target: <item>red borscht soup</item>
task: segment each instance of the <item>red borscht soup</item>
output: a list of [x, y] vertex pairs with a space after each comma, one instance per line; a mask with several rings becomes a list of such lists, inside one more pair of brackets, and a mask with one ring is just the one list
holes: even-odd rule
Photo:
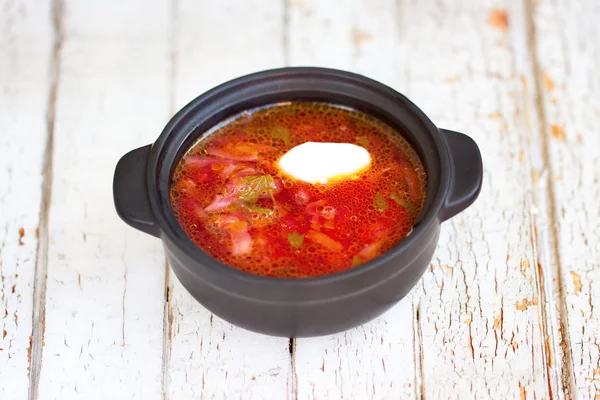
[[[246, 272], [263, 276], [293, 278], [316, 277], [344, 271], [353, 268], [386, 252], [409, 233], [424, 204], [427, 184], [424, 168], [416, 152], [401, 135], [379, 120], [361, 112], [329, 104], [310, 102], [293, 102], [273, 105], [244, 112], [216, 126], [191, 146], [175, 168], [172, 178], [170, 197], [174, 215], [185, 232], [198, 247], [219, 261]], [[324, 143], [350, 143], [368, 151], [370, 163], [367, 167], [323, 183], [298, 179], [282, 169], [279, 161], [288, 151], [307, 142]], [[304, 159], [306, 168], [323, 160]]]

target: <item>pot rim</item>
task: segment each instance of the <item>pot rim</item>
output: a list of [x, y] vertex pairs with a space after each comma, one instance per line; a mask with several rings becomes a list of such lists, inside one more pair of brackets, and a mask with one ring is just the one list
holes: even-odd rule
[[[284, 67], [259, 71], [230, 80], [219, 85], [195, 98], [177, 112], [169, 121], [151, 148], [146, 171], [148, 196], [153, 213], [161, 233], [161, 238], [167, 237], [169, 241], [190, 257], [218, 274], [224, 275], [228, 278], [261, 285], [276, 285], [309, 286], [330, 284], [362, 276], [397, 257], [427, 234], [429, 227], [438, 219], [451, 184], [450, 159], [445, 141], [436, 125], [413, 103], [405, 96], [390, 87], [368, 77], [347, 71], [317, 67]], [[418, 223], [413, 229], [410, 235], [401, 239], [389, 250], [377, 257], [354, 268], [340, 272], [316, 277], [304, 278], [288, 278], [270, 277], [252, 274], [220, 262], [198, 247], [185, 233], [175, 218], [169, 201], [159, 202], [161, 192], [157, 183], [163, 169], [168, 168], [170, 180], [173, 163], [163, 163], [163, 150], [174, 137], [174, 133], [182, 130], [181, 121], [195, 113], [201, 103], [215, 101], [214, 97], [235, 89], [242, 90], [250, 85], [259, 85], [266, 80], [273, 79], [298, 78], [302, 76], [324, 78], [344, 81], [376, 91], [394, 101], [422, 124], [424, 130], [435, 145], [439, 164], [439, 181], [436, 188], [428, 188], [427, 198]], [[230, 117], [238, 112], [224, 116], [221, 120]], [[178, 147], [190, 147], [184, 144]]]

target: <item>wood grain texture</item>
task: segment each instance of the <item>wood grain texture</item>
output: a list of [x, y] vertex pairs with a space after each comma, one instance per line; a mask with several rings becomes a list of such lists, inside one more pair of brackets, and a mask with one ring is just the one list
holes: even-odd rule
[[[302, 1], [291, 7], [290, 55], [293, 64], [313, 63], [358, 71], [392, 85], [415, 101], [439, 126], [466, 132], [479, 143], [485, 162], [484, 188], [479, 200], [472, 208], [445, 224], [436, 255], [419, 288], [413, 292], [414, 311], [409, 298], [377, 320], [351, 332], [322, 339], [298, 340], [295, 360], [300, 398], [353, 396], [362, 398], [395, 397], [466, 398], [548, 397], [542, 321], [539, 306], [540, 292], [531, 224], [531, 177], [524, 173], [528, 142], [532, 132], [526, 121], [523, 108], [526, 101], [521, 82], [521, 73], [527, 66], [527, 42], [523, 8], [507, 2], [495, 1], [468, 5], [453, 1], [435, 2], [379, 2], [380, 9], [362, 1], [348, 2], [342, 11], [329, 3]], [[370, 332], [361, 340], [347, 339], [362, 337], [362, 331], [383, 333], [381, 341], [370, 341]], [[384, 363], [388, 373], [377, 372]]]
[[114, 168], [120, 156], [132, 149], [152, 142], [168, 113], [168, 3], [157, 1], [149, 8], [144, 1], [127, 1], [89, 2], [67, 1], [57, 17], [63, 33], [56, 103], [54, 134], [53, 182], [49, 218], [48, 269], [44, 344], [37, 399], [162, 399], [161, 386], [162, 337], [165, 264], [160, 242], [128, 227], [116, 216], [111, 191]]
[[[373, 398], [377, 399], [418, 397], [420, 373], [415, 355], [419, 346], [413, 326], [413, 313], [412, 298], [406, 298], [402, 303], [374, 321], [341, 334], [309, 339], [297, 339], [294, 360], [297, 383], [297, 399], [308, 399]], [[400, 59], [396, 54], [401, 26], [397, 22], [396, 2], [391, 0], [372, 2], [354, 0], [345, 2], [343, 7], [338, 7], [335, 3], [315, 1], [290, 2], [289, 9], [288, 43], [291, 65], [311, 65], [349, 70], [363, 74], [395, 87], [405, 87], [406, 81], [398, 64]]]
[[49, 2], [2, 0], [0, 4], [0, 97], [0, 309], [0, 398], [19, 400], [28, 398], [32, 340], [33, 292], [38, 239], [36, 233], [39, 225], [42, 194], [42, 170], [47, 134], [48, 91], [50, 86], [49, 71], [52, 43]]
[[572, 376], [567, 376], [566, 380], [573, 379], [572, 397], [584, 399], [600, 399], [600, 179], [600, 136], [597, 129], [600, 124], [600, 75], [597, 70], [600, 63], [600, 3], [594, 0], [564, 1], [540, 1], [534, 9], [536, 55], [539, 77], [540, 105], [544, 118], [543, 124], [546, 170], [540, 170], [538, 175], [546, 177], [552, 193], [550, 227], [556, 230], [558, 263], [560, 267], [559, 286], [564, 303], [562, 341], [567, 354], [554, 362], [569, 362], [566, 368], [572, 370]]
[[[288, 338], [276, 338], [255, 334], [234, 326], [212, 314], [196, 302], [181, 285], [172, 273], [170, 277], [169, 341], [167, 345], [167, 370], [164, 382], [167, 398], [180, 400], [206, 398], [264, 398], [283, 399], [290, 396], [293, 387], [291, 358]], [[283, 38], [283, 4], [280, 0], [232, 1], [202, 1], [180, 0], [174, 3], [172, 27], [173, 31], [173, 113], [205, 91], [232, 78], [259, 70], [284, 66]]]
[[[415, 2], [407, 3], [403, 9], [404, 41], [407, 45], [402, 53], [407, 60], [410, 79], [408, 93], [440, 126], [465, 132], [473, 137], [480, 147], [484, 161], [484, 185], [479, 199], [472, 208], [445, 223], [438, 249], [430, 270], [423, 279], [420, 301], [418, 330], [422, 339], [423, 393], [429, 398], [549, 398], [540, 300], [541, 296], [531, 217], [532, 178], [526, 173], [529, 142], [533, 133], [527, 123], [526, 107], [530, 107], [522, 82], [522, 75], [526, 72], [528, 49], [523, 7], [515, 2], [489, 1], [469, 5], [447, 0], [436, 7]], [[418, 21], [413, 29], [408, 28], [410, 21]]]

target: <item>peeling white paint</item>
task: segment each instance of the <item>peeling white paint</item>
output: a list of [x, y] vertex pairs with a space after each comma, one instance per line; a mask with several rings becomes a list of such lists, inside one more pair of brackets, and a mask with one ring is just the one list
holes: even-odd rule
[[42, 195], [42, 169], [46, 144], [46, 116], [49, 85], [48, 72], [52, 40], [48, 4], [38, 4], [33, 1], [17, 1], [1, 0], [0, 5], [0, 90], [0, 398], [19, 400], [27, 399], [28, 395], [31, 346], [34, 278], [38, 242], [37, 231], [39, 224]]

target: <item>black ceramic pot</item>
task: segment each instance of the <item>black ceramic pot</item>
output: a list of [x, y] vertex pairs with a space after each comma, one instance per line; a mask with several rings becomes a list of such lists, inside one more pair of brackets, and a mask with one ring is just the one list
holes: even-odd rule
[[[172, 270], [192, 296], [213, 313], [232, 323], [250, 330], [271, 335], [290, 337], [318, 336], [346, 330], [366, 322], [383, 313], [405, 296], [418, 281], [430, 263], [438, 240], [441, 223], [462, 211], [474, 202], [480, 192], [482, 181], [482, 162], [479, 150], [474, 141], [463, 134], [439, 129], [409, 100], [387, 86], [362, 76], [342, 71], [317, 68], [285, 68], [254, 73], [223, 84], [193, 100], [173, 117], [155, 143], [129, 152], [117, 164], [114, 179], [114, 201], [119, 216], [131, 226], [162, 239]], [[186, 236], [173, 215], [169, 199], [169, 183], [174, 166], [190, 145], [209, 128], [232, 115], [254, 107], [290, 100], [313, 100], [348, 106], [375, 116], [398, 130], [417, 150], [427, 171], [428, 189], [425, 206], [411, 234], [382, 256], [348, 271], [318, 278], [294, 279], [271, 278], [252, 275], [224, 265], [201, 250]]]

